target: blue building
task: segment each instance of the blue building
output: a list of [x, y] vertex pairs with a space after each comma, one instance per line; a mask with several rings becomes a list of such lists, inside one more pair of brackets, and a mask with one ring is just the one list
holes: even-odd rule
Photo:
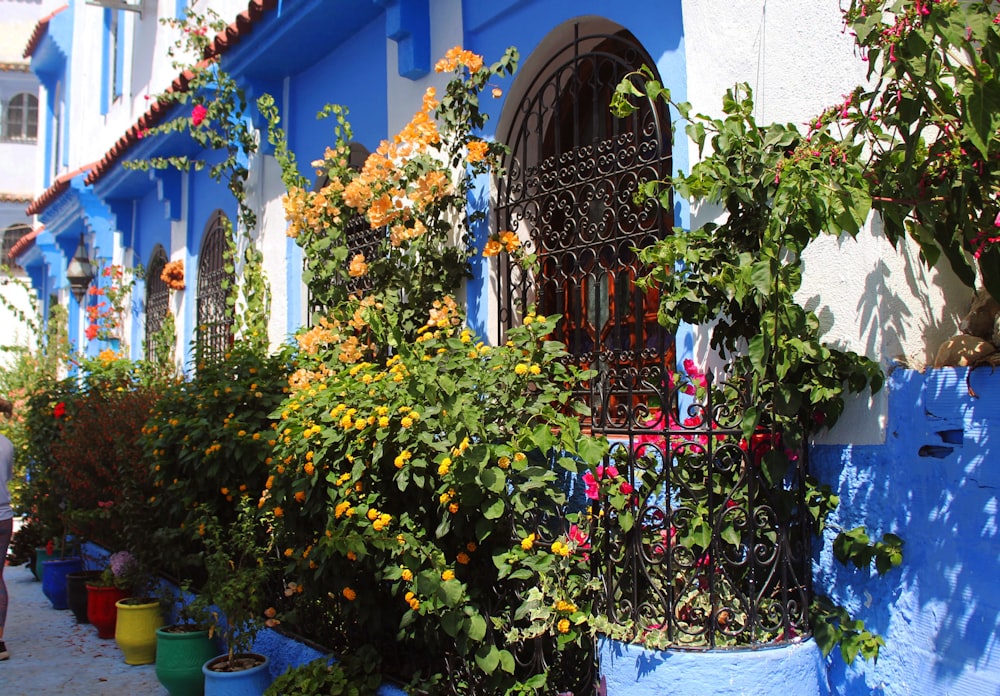
[[[488, 209], [489, 228], [476, 231], [482, 241], [491, 231], [513, 229], [544, 256], [540, 278], [527, 278], [498, 262], [476, 259], [464, 299], [472, 328], [495, 341], [515, 320], [519, 300], [530, 298], [546, 313], [564, 315], [561, 337], [574, 353], [601, 352], [623, 370], [707, 352], [698, 331], [665, 337], [656, 323], [656, 296], [635, 291], [637, 264], [634, 251], [676, 228], [688, 228], [720, 214], [676, 199], [671, 209], [638, 209], [630, 199], [635, 182], [687, 170], [700, 154], [672, 126], [668, 109], [647, 104], [629, 120], [613, 119], [607, 107], [615, 86], [625, 74], [648, 65], [677, 100], [690, 100], [698, 110], [716, 114], [724, 90], [738, 80], [755, 87], [760, 121], [803, 122], [864, 80], [865, 70], [842, 31], [837, 8], [791, 0], [635, 0], [158, 0], [73, 0], [38, 24], [24, 52], [42, 86], [38, 122], [40, 183], [26, 213], [36, 217], [34, 231], [11, 250], [11, 258], [23, 267], [44, 306], [57, 301], [70, 307], [70, 338], [82, 354], [126, 346], [132, 358], [150, 354], [152, 335], [172, 317], [179, 364], [190, 365], [193, 344], [217, 350], [231, 338], [231, 318], [226, 311], [226, 234], [239, 223], [236, 201], [207, 171], [131, 170], [125, 163], [159, 157], [211, 157], [182, 133], [147, 138], [147, 131], [185, 111], [158, 101], [159, 93], [187, 91], [193, 75], [178, 69], [167, 52], [176, 35], [160, 21], [212, 9], [231, 22], [210, 39], [207, 51], [240, 85], [251, 102], [264, 93], [273, 96], [299, 163], [316, 160], [331, 141], [330, 125], [315, 115], [328, 102], [347, 106], [358, 152], [373, 151], [418, 112], [426, 87], [444, 84], [431, 68], [447, 49], [459, 45], [495, 61], [509, 45], [520, 51], [520, 68], [483, 107], [490, 117], [481, 135], [510, 145], [506, 178], [483, 181], [478, 197]], [[952, 277], [927, 271], [905, 250], [894, 250], [875, 230], [844, 252], [833, 239], [810, 254], [802, 300], [826, 309], [830, 339], [888, 365], [901, 353], [918, 366], [929, 362], [930, 346], [955, 331], [956, 320], [946, 301], [962, 292]], [[602, 652], [609, 693], [875, 693], [947, 693], [949, 675], [923, 674], [917, 686], [886, 685], [877, 672], [849, 672], [824, 660], [810, 640], [779, 649], [742, 654], [657, 653], [609, 643]], [[258, 219], [253, 234], [273, 296], [268, 325], [271, 345], [279, 344], [310, 320], [301, 249], [286, 235], [279, 166], [251, 107], [261, 146], [246, 160], [248, 200]], [[820, 459], [828, 464], [855, 446], [880, 447], [887, 437], [890, 395], [882, 394], [847, 414]], [[101, 269], [144, 267], [115, 336], [91, 336], [88, 309], [98, 302], [87, 290], [115, 282]], [[997, 685], [995, 661], [985, 650], [976, 664], [958, 663], [959, 683]], [[892, 322], [873, 322], [858, 306], [875, 307], [878, 315], [900, 305], [912, 308]], [[167, 263], [184, 272], [173, 289], [160, 275]], [[993, 646], [996, 629], [988, 626], [980, 637]], [[847, 255], [853, 272], [842, 273]]]

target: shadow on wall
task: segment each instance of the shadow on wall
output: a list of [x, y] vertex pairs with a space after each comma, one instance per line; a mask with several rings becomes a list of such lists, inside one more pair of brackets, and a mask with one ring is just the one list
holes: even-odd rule
[[[858, 447], [816, 446], [812, 453], [812, 471], [822, 480], [833, 484], [841, 498], [814, 570], [816, 590], [844, 605], [887, 641], [876, 666], [858, 661], [847, 667], [836, 653], [829, 658], [831, 690], [839, 694], [1000, 694], [1000, 595], [997, 591], [1000, 574], [998, 496], [1000, 489], [997, 436], [1000, 425], [1000, 376], [987, 369], [975, 370], [948, 368], [919, 373], [899, 369], [889, 377], [889, 432], [884, 446]], [[874, 570], [847, 568], [832, 557], [831, 544], [838, 529], [848, 530], [864, 523], [873, 539], [889, 531], [905, 539], [903, 565], [880, 578]]]

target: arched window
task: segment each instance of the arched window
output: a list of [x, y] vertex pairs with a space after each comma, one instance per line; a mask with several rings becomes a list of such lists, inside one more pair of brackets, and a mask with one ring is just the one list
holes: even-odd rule
[[233, 319], [227, 305], [227, 299], [234, 286], [235, 276], [226, 270], [227, 241], [232, 229], [231, 222], [221, 210], [217, 210], [211, 216], [204, 233], [198, 263], [197, 316], [197, 348], [199, 360], [220, 359], [233, 342]]
[[38, 100], [35, 95], [28, 93], [18, 93], [8, 103], [4, 114], [3, 131], [3, 139], [17, 141], [33, 141], [37, 140], [38, 114]]
[[161, 276], [168, 259], [165, 249], [158, 244], [153, 252], [147, 267], [146, 280], [145, 321], [145, 352], [147, 360], [154, 362], [162, 356], [157, 353], [163, 350], [169, 350], [169, 346], [159, 346], [158, 335], [163, 326], [169, 309], [169, 291], [166, 283]]
[[530, 276], [503, 254], [497, 270], [500, 337], [520, 320], [529, 305], [535, 303], [540, 313], [562, 315], [554, 336], [565, 343], [579, 365], [598, 370], [598, 376], [584, 387], [594, 412], [590, 420], [593, 427], [622, 427], [643, 417], [645, 407], [657, 396], [674, 361], [673, 338], [657, 324], [658, 292], [639, 290], [634, 281], [645, 272], [633, 249], [646, 247], [672, 230], [673, 212], [653, 203], [638, 207], [633, 200], [639, 182], [671, 175], [671, 130], [666, 109], [648, 102], [626, 120], [614, 117], [608, 108], [616, 85], [628, 73], [655, 62], [629, 32], [596, 19], [586, 29], [579, 24], [567, 29], [546, 59], [527, 65], [515, 86], [498, 135], [511, 149], [505, 178], [498, 180], [497, 231], [514, 231], [539, 258], [538, 276]]
[[10, 226], [4, 231], [2, 241], [2, 249], [0, 249], [0, 263], [7, 266], [11, 274], [22, 274], [23, 270], [15, 261], [9, 257], [11, 251], [20, 239], [30, 232], [31, 228], [25, 224], [15, 224]]

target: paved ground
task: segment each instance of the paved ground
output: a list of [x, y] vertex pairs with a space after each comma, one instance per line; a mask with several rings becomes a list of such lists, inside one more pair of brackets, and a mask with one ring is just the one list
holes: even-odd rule
[[26, 566], [4, 568], [4, 575], [10, 599], [4, 637], [10, 656], [9, 660], [0, 662], [0, 695], [9, 696], [167, 696], [168, 692], [156, 680], [154, 665], [132, 666], [126, 664], [114, 640], [98, 639], [95, 628], [89, 624], [77, 624], [71, 610], [55, 610], [43, 593], [41, 583], [35, 579]]

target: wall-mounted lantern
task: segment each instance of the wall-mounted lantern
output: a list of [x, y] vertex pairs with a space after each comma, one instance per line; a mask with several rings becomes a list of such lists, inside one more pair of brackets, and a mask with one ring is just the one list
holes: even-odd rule
[[81, 233], [79, 243], [73, 257], [67, 266], [66, 275], [71, 291], [78, 303], [82, 303], [83, 298], [94, 277], [94, 270], [89, 258], [89, 255], [83, 233]]

